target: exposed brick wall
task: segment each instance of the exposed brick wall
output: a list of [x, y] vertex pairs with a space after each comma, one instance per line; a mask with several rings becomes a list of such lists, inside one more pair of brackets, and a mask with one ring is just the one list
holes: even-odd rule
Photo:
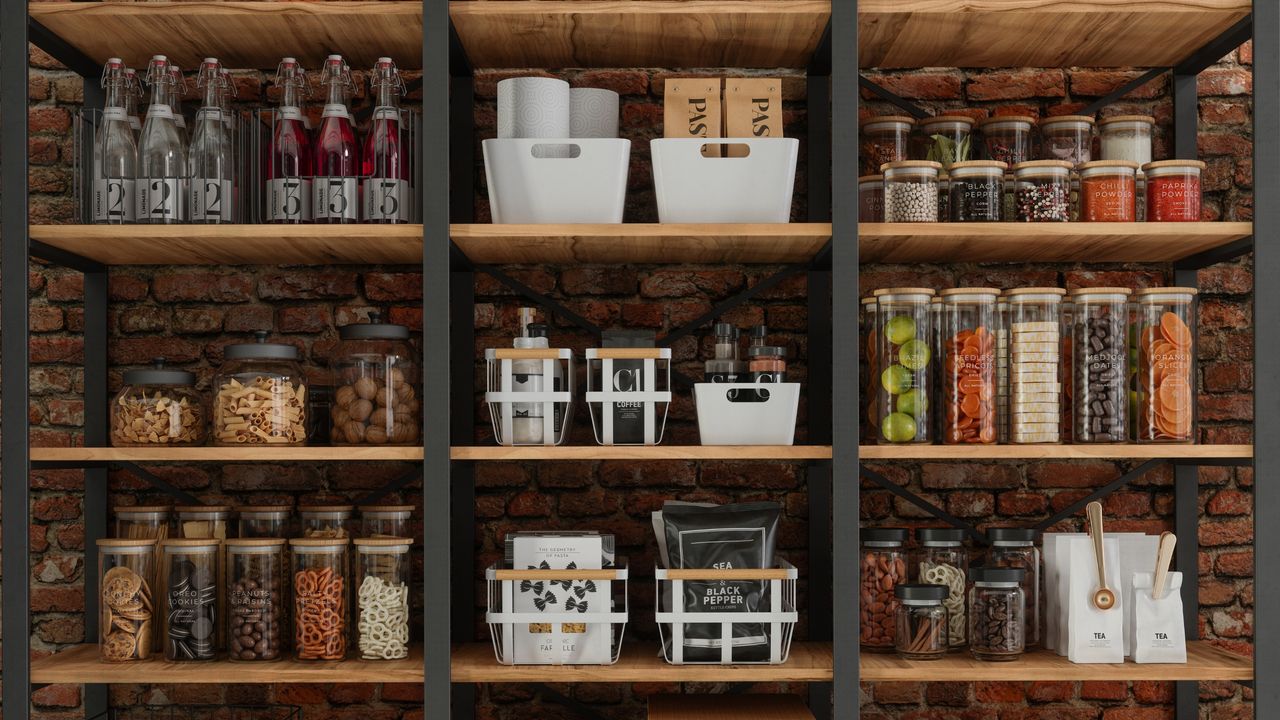
[[[113, 271], [110, 358], [114, 391], [119, 371], [161, 353], [197, 371], [206, 389], [223, 345], [263, 326], [302, 348], [312, 371], [319, 376], [339, 327], [377, 307], [420, 329], [420, 278], [413, 268], [162, 268]], [[614, 531], [641, 579], [654, 559], [646, 513], [665, 499], [778, 499], [786, 506], [781, 545], [789, 560], [806, 567], [807, 503], [802, 466], [764, 463], [606, 463], [485, 464], [477, 465], [477, 573], [497, 553], [497, 541], [510, 528], [593, 527]], [[1146, 720], [1171, 717], [1171, 683], [880, 684], [864, 686], [864, 718], [904, 720], [943, 718]], [[508, 272], [599, 324], [669, 330], [777, 268], [749, 266], [538, 267], [507, 267]], [[1128, 464], [884, 464], [876, 469], [976, 523], [1031, 523], [1112, 479]], [[1210, 467], [1201, 472], [1201, 631], [1229, 648], [1249, 653], [1252, 634], [1252, 472]], [[1202, 271], [1201, 412], [1204, 441], [1247, 441], [1252, 433], [1252, 267], [1247, 260]], [[81, 615], [84, 551], [79, 472], [42, 470], [32, 475], [33, 649], [40, 654], [84, 639]], [[32, 438], [37, 445], [75, 444], [83, 417], [81, 288], [76, 274], [32, 266]], [[1075, 69], [871, 73], [874, 80], [931, 108], [1040, 114], [1070, 112], [1133, 76], [1135, 71]], [[1210, 167], [1205, 181], [1208, 218], [1248, 219], [1252, 208], [1248, 46], [1202, 76], [1200, 149]], [[302, 704], [312, 716], [415, 720], [421, 713], [418, 686], [272, 686], [268, 687], [120, 686], [113, 693], [115, 703], [273, 701]], [[354, 497], [400, 471], [394, 466], [200, 466], [157, 470], [174, 483], [208, 500], [257, 501], [325, 496]], [[32, 222], [71, 222], [69, 123], [81, 99], [78, 79], [34, 48], [31, 99]], [[905, 282], [940, 287], [970, 283], [1146, 286], [1171, 281], [1168, 266], [961, 265], [868, 266], [861, 279], [863, 289]], [[612, 87], [624, 93], [623, 134], [634, 142], [627, 220], [655, 220], [646, 141], [661, 134], [661, 90], [666, 71], [624, 70], [567, 73], [578, 84]], [[793, 354], [792, 372], [805, 372], [805, 287], [801, 276], [730, 315], [740, 326], [766, 320]], [[1107, 502], [1112, 528], [1157, 531], [1171, 526], [1172, 488], [1169, 473], [1152, 473]], [[514, 327], [516, 298], [485, 277], [476, 278], [476, 349], [505, 345]], [[617, 718], [642, 718], [644, 697], [675, 685], [568, 685], [558, 689]], [[478, 715], [483, 718], [562, 717], [561, 708], [536, 701], [528, 686], [496, 685], [480, 688]], [[1231, 683], [1203, 683], [1203, 718], [1233, 720], [1251, 716], [1251, 692]], [[1171, 109], [1167, 83], [1156, 81], [1106, 112], [1147, 111], [1160, 119], [1157, 155], [1164, 157]], [[914, 509], [870, 487], [863, 495], [863, 521], [877, 525], [925, 523]], [[80, 713], [78, 688], [52, 685], [33, 697], [43, 717], [70, 717]], [[652, 639], [651, 585], [636, 580], [630, 594], [635, 617], [627, 636]], [[493, 136], [493, 86], [502, 73], [477, 77], [477, 126], [480, 138]], [[804, 137], [804, 83], [792, 74], [785, 82], [788, 135]], [[138, 479], [118, 473], [110, 480], [113, 502], [156, 500]], [[672, 405], [671, 440], [689, 443], [695, 426], [687, 395]], [[676, 346], [677, 367], [695, 375], [707, 347], [689, 338]], [[259, 73], [240, 73], [240, 101], [253, 104], [266, 98]], [[588, 339], [557, 322], [552, 340], [581, 350]], [[591, 443], [584, 407], [579, 406], [572, 443]], [[804, 170], [798, 173], [796, 218], [804, 217]], [[476, 218], [489, 219], [479, 170]], [[477, 402], [476, 440], [487, 440], [486, 417]], [[803, 691], [803, 687], [761, 686], [756, 691]], [[720, 686], [697, 684], [684, 690], [715, 690]], [[476, 639], [485, 638], [478, 613]]]

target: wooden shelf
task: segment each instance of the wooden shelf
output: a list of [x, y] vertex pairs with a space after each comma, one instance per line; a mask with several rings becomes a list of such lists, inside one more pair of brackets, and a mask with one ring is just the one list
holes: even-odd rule
[[799, 68], [807, 66], [822, 37], [830, 16], [830, 0], [647, 0], [643, 2], [590, 0], [533, 2], [450, 2], [450, 16], [472, 66], [483, 68], [648, 67], [681, 68], [692, 67]]
[[463, 224], [450, 226], [453, 241], [473, 262], [493, 264], [512, 263], [796, 263], [811, 260], [830, 240], [832, 231], [830, 223], [794, 223], [788, 224], [603, 224], [519, 225]]
[[98, 63], [117, 56], [141, 72], [154, 52], [161, 52], [185, 70], [195, 69], [212, 49], [226, 68], [273, 70], [285, 53], [294, 56], [308, 69], [317, 68], [329, 53], [341, 53], [353, 69], [370, 69], [379, 56], [390, 55], [402, 69], [420, 69], [422, 50], [422, 3], [416, 1], [298, 3], [294, 2], [153, 2], [142, 3], [56, 2], [31, 3], [27, 9], [32, 18]]
[[491, 461], [542, 460], [762, 460], [784, 461], [825, 460], [832, 457], [832, 446], [689, 446], [659, 445], [655, 446], [559, 446], [551, 447], [535, 446], [513, 447], [489, 446], [454, 446], [451, 450], [452, 460]]
[[1249, 237], [1252, 233], [1252, 222], [1196, 222], [1192, 223], [868, 223], [859, 225], [859, 252], [862, 263], [1029, 262], [1172, 262]]
[[472, 643], [455, 647], [452, 659], [452, 682], [459, 683], [513, 682], [619, 682], [831, 682], [833, 662], [830, 644], [794, 642], [788, 662], [781, 665], [671, 665], [660, 657], [656, 647], [648, 645], [624, 645], [619, 661], [612, 665], [502, 665], [497, 663], [490, 643]]
[[998, 2], [975, 2], [971, 0], [860, 0], [858, 7], [859, 63], [862, 68], [942, 67], [1147, 67], [1176, 65], [1251, 13], [1251, 0], [1073, 0], [1002, 0]]
[[34, 684], [71, 683], [75, 684], [152, 683], [217, 684], [290, 683], [422, 683], [424, 679], [421, 647], [411, 647], [409, 657], [402, 660], [378, 661], [349, 660], [337, 662], [300, 662], [289, 660], [270, 662], [234, 662], [223, 660], [204, 662], [177, 663], [156, 659], [133, 663], [103, 663], [96, 644], [80, 644], [45, 657], [32, 660], [29, 680]]
[[397, 447], [220, 447], [208, 446], [184, 448], [171, 447], [109, 448], [48, 448], [34, 447], [30, 449], [30, 460], [35, 461], [72, 462], [219, 462], [328, 461], [333, 462], [420, 461], [424, 458], [421, 446]]
[[1082, 445], [864, 445], [859, 448], [859, 460], [913, 460], [930, 461], [953, 460], [1025, 460], [1114, 459], [1253, 459], [1253, 445], [1190, 445], [1170, 444]]
[[967, 652], [950, 653], [945, 658], [934, 661], [906, 661], [893, 654], [861, 653], [860, 680], [865, 682], [932, 681], [966, 682], [977, 681], [1013, 682], [1050, 680], [1055, 681], [1120, 680], [1180, 681], [1185, 680], [1224, 681], [1241, 681], [1254, 679], [1253, 658], [1235, 655], [1215, 647], [1204, 641], [1188, 641], [1188, 662], [1184, 664], [1075, 664], [1051, 651], [1036, 651], [1017, 661], [1007, 662], [987, 662], [976, 660]]
[[[29, 228], [32, 240], [109, 265], [247, 265], [422, 264], [423, 226], [416, 224], [378, 225], [243, 225], [34, 225]], [[312, 3], [286, 3], [290, 5], [329, 5]]]

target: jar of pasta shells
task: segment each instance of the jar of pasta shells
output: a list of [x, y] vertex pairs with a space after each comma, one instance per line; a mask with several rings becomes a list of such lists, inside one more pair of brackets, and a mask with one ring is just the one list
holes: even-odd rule
[[407, 326], [380, 322], [378, 313], [371, 313], [371, 322], [345, 326], [339, 329], [340, 342], [335, 349], [331, 362], [334, 392], [331, 409], [331, 439], [334, 445], [413, 445], [419, 443], [420, 403], [416, 390], [418, 375]]
[[267, 333], [259, 331], [256, 335], [256, 342], [230, 345], [224, 349], [224, 362], [214, 380], [215, 394], [213, 404], [213, 442], [218, 445], [302, 445], [306, 443], [306, 384], [300, 364], [299, 350], [292, 345], [266, 342]]
[[356, 625], [356, 640], [360, 660], [385, 660], [402, 659], [408, 657], [409, 629], [409, 612], [408, 589], [410, 578], [410, 549], [412, 541], [407, 538], [381, 537], [355, 539]]
[[196, 377], [194, 373], [167, 367], [165, 357], [154, 358], [152, 368], [128, 370], [123, 374], [124, 386], [113, 400], [111, 407], [111, 441], [113, 446], [182, 445], [202, 445], [206, 438], [206, 415], [201, 396], [195, 387]]
[[349, 594], [347, 553], [350, 540], [323, 538], [299, 538], [290, 540], [291, 557], [291, 583], [293, 600], [294, 643], [295, 659], [302, 661], [331, 661], [345, 659], [346, 653], [348, 612], [347, 599]]
[[100, 585], [101, 619], [99, 626], [99, 643], [101, 659], [105, 662], [126, 662], [144, 660], [151, 656], [159, 629], [156, 623], [153, 591], [156, 563], [156, 539], [101, 539], [97, 541]]

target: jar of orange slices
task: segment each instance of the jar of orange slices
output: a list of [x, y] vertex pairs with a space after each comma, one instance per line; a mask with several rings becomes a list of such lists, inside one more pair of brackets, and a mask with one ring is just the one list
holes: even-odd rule
[[993, 288], [969, 287], [944, 290], [940, 293], [942, 302], [940, 340], [943, 399], [941, 423], [941, 434], [944, 444], [992, 444], [997, 441], [996, 406], [997, 390], [996, 367], [996, 305], [1000, 291]]
[[1166, 287], [1141, 290], [1134, 294], [1134, 336], [1137, 347], [1136, 418], [1135, 436], [1138, 442], [1151, 443], [1165, 442], [1178, 443], [1193, 442], [1195, 433], [1196, 289], [1183, 287]]

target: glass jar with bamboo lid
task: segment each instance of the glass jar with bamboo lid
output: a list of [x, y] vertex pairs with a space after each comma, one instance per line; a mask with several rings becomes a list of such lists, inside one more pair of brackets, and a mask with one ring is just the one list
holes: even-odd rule
[[159, 631], [155, 618], [155, 601], [153, 591], [156, 575], [157, 542], [153, 539], [104, 539], [97, 540], [101, 617], [99, 624], [99, 646], [101, 660], [105, 662], [127, 662], [148, 659], [152, 654]]
[[405, 658], [408, 654], [409, 630], [409, 613], [408, 588], [411, 578], [410, 550], [412, 543], [411, 539], [398, 537], [360, 538], [354, 540], [355, 551], [356, 613], [357, 646], [362, 660], [388, 660]]
[[154, 505], [152, 506], [117, 506], [112, 509], [115, 517], [114, 534], [116, 538], [165, 540], [169, 535], [170, 515], [171, 507], [166, 505]]
[[286, 557], [286, 540], [282, 538], [243, 538], [225, 541], [228, 572], [226, 589], [227, 611], [228, 659], [235, 661], [265, 661], [278, 660], [284, 656], [290, 636], [288, 621], [289, 615], [289, 594], [287, 588], [288, 565]]
[[414, 509], [413, 505], [402, 504], [400, 505], [366, 505], [359, 508], [361, 523], [360, 537], [369, 538], [380, 538], [384, 537], [403, 538], [411, 536], [410, 520]]
[[287, 538], [292, 534], [291, 521], [293, 505], [281, 504], [279, 505], [264, 505], [240, 506], [236, 508], [238, 520], [238, 538]]
[[308, 538], [351, 538], [351, 527], [354, 505], [317, 505], [299, 506], [299, 512], [302, 536]]
[[173, 509], [177, 519], [176, 528], [176, 537], [192, 539], [226, 539], [231, 536], [230, 529], [230, 519], [232, 508], [226, 505], [197, 505], [195, 506], [178, 506]]

